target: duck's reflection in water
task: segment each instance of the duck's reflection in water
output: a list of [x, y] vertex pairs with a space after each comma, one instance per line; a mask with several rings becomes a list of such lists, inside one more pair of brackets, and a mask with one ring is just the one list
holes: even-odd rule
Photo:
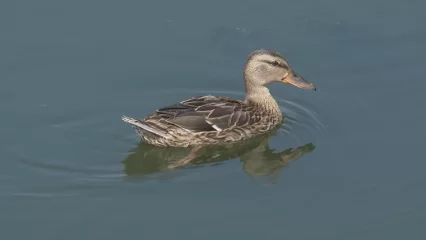
[[221, 164], [225, 161], [239, 158], [243, 164], [242, 168], [248, 174], [253, 177], [259, 177], [272, 176], [275, 183], [281, 169], [286, 166], [291, 162], [299, 158], [304, 154], [313, 151], [315, 147], [312, 142], [296, 148], [289, 148], [280, 152], [275, 152], [270, 148], [268, 143], [271, 137], [275, 135], [277, 131], [274, 131], [267, 134], [259, 136], [247, 141], [224, 146], [210, 146], [199, 148], [163, 148], [157, 147], [143, 143], [141, 143], [123, 160], [124, 168], [124, 172], [129, 176], [142, 176], [178, 168], [187, 167], [196, 167], [208, 164], [213, 165]]

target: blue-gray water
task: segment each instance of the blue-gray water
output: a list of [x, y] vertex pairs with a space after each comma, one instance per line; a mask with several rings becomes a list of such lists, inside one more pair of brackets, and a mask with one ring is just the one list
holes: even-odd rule
[[[425, 3], [418, 1], [379, 0], [375, 1], [302, 0], [298, 1], [126, 1], [83, 1], [24, 0], [0, 3], [0, 213], [0, 239], [328, 239], [425, 239], [426, 209], [426, 163], [423, 149], [425, 141], [425, 77], [426, 52]], [[159, 107], [196, 95], [212, 94], [243, 98], [242, 68], [249, 53], [258, 48], [272, 49], [283, 53], [296, 71], [317, 86], [318, 92], [309, 92], [283, 84], [274, 84], [269, 88], [290, 120], [267, 144], [276, 153], [303, 146], [306, 151], [300, 158], [281, 161], [272, 153], [262, 155], [265, 144], [244, 155], [215, 159], [215, 155], [186, 168], [167, 170], [168, 158], [178, 153], [160, 152], [139, 144], [139, 139], [131, 127], [120, 120], [121, 115], [142, 117]]]

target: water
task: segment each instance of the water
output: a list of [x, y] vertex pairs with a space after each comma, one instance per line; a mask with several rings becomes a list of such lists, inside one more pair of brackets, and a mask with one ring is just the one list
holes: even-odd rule
[[[425, 95], [424, 66], [426, 62], [424, 2], [418, 1], [262, 1], [67, 1], [23, 1], [1, 3], [0, 108], [2, 113], [0, 132], [1, 165], [0, 170], [0, 222], [2, 239], [113, 239], [130, 238], [153, 239], [260, 239], [402, 239], [423, 239], [426, 211], [424, 144]], [[317, 86], [318, 92], [309, 92], [279, 83], [269, 87], [289, 121], [272, 137], [236, 151], [211, 151], [186, 168], [169, 169], [181, 152], [158, 151], [142, 144], [132, 129], [120, 120], [121, 115], [142, 117], [159, 107], [196, 95], [212, 94], [243, 98], [242, 69], [249, 52], [259, 48], [274, 49], [284, 54], [296, 71]]]

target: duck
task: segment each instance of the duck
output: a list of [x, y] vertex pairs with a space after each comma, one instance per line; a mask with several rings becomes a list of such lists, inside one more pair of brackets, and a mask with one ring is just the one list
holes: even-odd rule
[[216, 96], [212, 95], [194, 96], [177, 103], [157, 109], [143, 119], [138, 119], [122, 116], [122, 120], [132, 126], [143, 142], [159, 147], [200, 147], [210, 145], [225, 145], [244, 141], [277, 128], [283, 121], [283, 116], [278, 104], [268, 89], [270, 84], [279, 82], [288, 84], [306, 90], [317, 91], [315, 85], [296, 73], [290, 66], [288, 62], [280, 53], [271, 50], [259, 49], [250, 53], [245, 63], [243, 76], [245, 91], [245, 100], [240, 100], [225, 96]]

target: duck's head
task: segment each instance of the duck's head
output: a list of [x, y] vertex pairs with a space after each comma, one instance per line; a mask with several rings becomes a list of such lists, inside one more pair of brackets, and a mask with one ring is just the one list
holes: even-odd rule
[[312, 90], [316, 91], [316, 87], [311, 83], [307, 81], [297, 74], [289, 65], [282, 55], [276, 52], [264, 50], [257, 50], [251, 53], [246, 63], [245, 70], [245, 77], [246, 85], [252, 87], [261, 86], [265, 86], [271, 83], [277, 82], [281, 82], [285, 83], [290, 84], [299, 88], [305, 89]]

